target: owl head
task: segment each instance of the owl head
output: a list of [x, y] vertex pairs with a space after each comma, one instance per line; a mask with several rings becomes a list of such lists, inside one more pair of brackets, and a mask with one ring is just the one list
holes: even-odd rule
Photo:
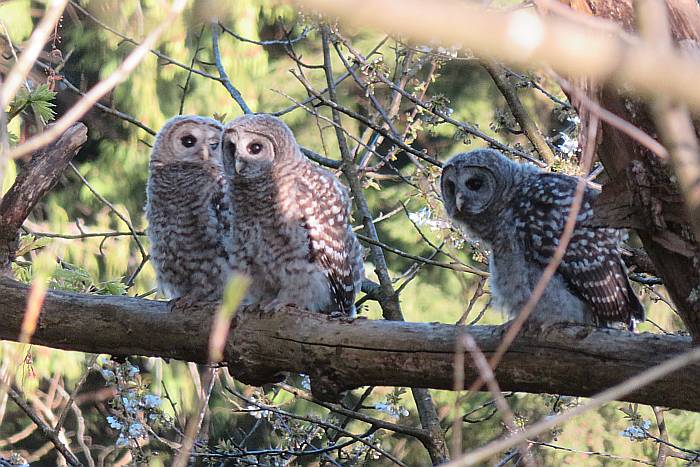
[[520, 169], [520, 165], [512, 161], [496, 150], [490, 149], [478, 149], [465, 153], [461, 153], [452, 157], [443, 168], [441, 180], [441, 187], [442, 195], [446, 209], [451, 218], [460, 222], [471, 228], [484, 215], [497, 214], [499, 209], [507, 204], [513, 181]]
[[274, 166], [285, 160], [302, 157], [298, 145], [290, 128], [281, 120], [273, 116], [265, 114], [248, 114], [235, 119], [228, 123], [224, 129], [222, 146], [225, 172], [230, 176], [245, 178], [255, 178], [268, 175], [272, 172]]
[[153, 148], [151, 156], [151, 163], [157, 165], [163, 165], [181, 163], [190, 163], [222, 167], [222, 162], [220, 146], [223, 124], [211, 118], [200, 116], [176, 116], [167, 121], [158, 133]]

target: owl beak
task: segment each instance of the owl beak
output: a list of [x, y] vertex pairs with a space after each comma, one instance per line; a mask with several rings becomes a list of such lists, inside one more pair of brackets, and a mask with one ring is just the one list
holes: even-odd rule
[[240, 174], [245, 168], [247, 164], [245, 163], [247, 162], [240, 160], [242, 159], [237, 158], [235, 161], [235, 169], [236, 173]]
[[201, 154], [203, 162], [204, 161], [208, 161], [210, 157], [209, 150], [205, 144], [202, 149], [202, 154]]
[[458, 212], [461, 212], [464, 204], [464, 198], [461, 192], [458, 191], [455, 196], [455, 202], [457, 209]]

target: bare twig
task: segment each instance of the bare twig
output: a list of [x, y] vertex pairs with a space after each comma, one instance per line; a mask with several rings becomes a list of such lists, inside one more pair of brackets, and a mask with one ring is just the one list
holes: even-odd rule
[[[319, 92], [313, 89], [313, 88], [306, 78], [295, 72], [291, 73], [300, 81], [303, 86], [323, 104], [331, 108], [333, 114], [342, 113], [366, 125], [387, 139], [389, 139], [403, 150], [414, 155], [423, 160], [441, 168], [442, 162], [426, 154], [425, 152], [417, 150], [400, 140], [393, 137], [389, 132], [380, 125], [376, 124], [360, 114], [341, 105], [334, 101], [332, 97], [326, 98]], [[342, 125], [339, 120], [334, 123], [342, 128]], [[349, 147], [347, 152], [350, 154]]]
[[620, 456], [598, 451], [581, 451], [566, 447], [555, 445], [550, 443], [532, 440], [528, 440], [531, 444], [548, 448], [582, 455], [586, 458], [589, 456], [595, 456], [622, 461], [628, 461], [640, 464], [654, 466], [654, 464], [644, 459]]
[[213, 21], [211, 25], [212, 43], [212, 47], [216, 65], [220, 78], [220, 80], [234, 100], [245, 114], [249, 114], [253, 112], [249, 108], [240, 92], [231, 82], [225, 69], [222, 62], [220, 49], [219, 46], [219, 29], [220, 25]]
[[278, 386], [284, 390], [297, 397], [314, 403], [323, 407], [331, 411], [350, 418], [364, 422], [378, 429], [383, 429], [394, 432], [408, 435], [420, 440], [429, 440], [425, 431], [421, 429], [389, 422], [355, 411], [347, 409], [338, 404], [334, 404], [318, 400], [310, 394], [297, 388], [284, 383], [279, 383]]
[[[640, 94], [663, 95], [681, 100], [694, 109], [700, 108], [700, 92], [696, 85], [700, 70], [700, 61], [687, 56], [676, 50], [662, 53], [654, 46], [629, 39], [618, 26], [597, 18], [588, 18], [586, 24], [556, 17], [538, 17], [534, 12], [521, 9], [506, 13], [480, 7], [473, 3], [445, 0], [431, 3], [429, 8], [422, 0], [336, 0], [332, 2], [321, 0], [305, 0], [298, 3], [330, 15], [339, 16], [345, 22], [407, 36], [424, 43], [430, 43], [438, 40], [449, 46], [456, 44], [472, 50], [475, 54], [510, 64], [531, 67], [535, 63], [546, 63], [559, 73], [571, 76], [585, 76], [600, 82], [611, 78]], [[654, 73], [649, 71], [660, 69], [665, 73]]]
[[55, 447], [71, 466], [82, 466], [82, 463], [78, 459], [60, 439], [58, 434], [42, 420], [26, 402], [21, 392], [12, 387], [8, 387], [8, 395], [17, 405], [38, 427], [44, 437], [52, 442]]
[[184, 85], [182, 87], [182, 96], [181, 100], [178, 114], [182, 115], [184, 108], [186, 98], [193, 72], [193, 71], [199, 52], [203, 49], [199, 46], [204, 32], [204, 25], [202, 25], [196, 41], [195, 48], [190, 65]]
[[313, 417], [300, 415], [278, 409], [278, 408], [267, 405], [246, 397], [233, 389], [227, 383], [222, 380], [224, 389], [250, 405], [253, 405], [262, 409], [289, 417], [309, 422], [338, 431], [351, 438], [366, 445], [370, 449], [374, 450], [396, 464], [405, 467], [407, 465], [391, 454], [367, 441], [361, 437], [354, 434], [335, 425]]
[[204, 372], [207, 378], [206, 382], [202, 382], [203, 390], [203, 394], [200, 394], [194, 411], [188, 422], [186, 427], [183, 441], [179, 452], [173, 463], [173, 467], [184, 467], [188, 465], [191, 450], [194, 446], [196, 437], [200, 430], [208, 405], [209, 400], [216, 378], [217, 369], [211, 368]]
[[306, 38], [311, 30], [309, 27], [305, 27], [301, 33], [296, 37], [283, 40], [255, 40], [244, 37], [236, 33], [224, 25], [219, 23], [223, 31], [241, 41], [261, 46], [275, 46], [279, 45], [284, 46], [288, 46], [296, 43]]
[[97, 191], [72, 163], [68, 164], [74, 173], [80, 180], [90, 191], [93, 195], [121, 220], [125, 223], [138, 247], [143, 259], [148, 258], [148, 254], [145, 249], [139, 237], [139, 233], [138, 233], [129, 219], [115, 208], [116, 207]]
[[513, 435], [487, 444], [448, 464], [447, 467], [467, 466], [474, 465], [494, 455], [517, 445], [571, 419], [588, 411], [599, 407], [606, 403], [619, 398], [648, 384], [695, 362], [700, 361], [700, 348], [696, 348], [664, 362], [598, 394], [594, 395], [587, 403], [578, 406], [573, 409], [553, 417], [545, 418], [523, 430]]
[[359, 239], [371, 245], [374, 245], [380, 247], [385, 250], [395, 254], [421, 263], [453, 270], [460, 272], [465, 272], [474, 274], [483, 277], [488, 277], [490, 273], [460, 264], [452, 264], [439, 262], [431, 259], [418, 256], [400, 250], [380, 241], [372, 239], [373, 238], [360, 234], [356, 234]]
[[525, 135], [535, 148], [544, 162], [550, 165], [554, 162], [555, 158], [554, 152], [534, 120], [529, 114], [520, 100], [516, 89], [508, 79], [508, 72], [502, 65], [485, 59], [482, 64], [491, 76], [494, 82], [507, 102], [513, 116], [520, 126]]
[[[86, 9], [81, 6], [76, 0], [70, 0], [71, 6], [93, 21], [97, 25], [122, 39], [125, 42], [138, 46], [143, 44], [116, 30], [108, 25], [92, 14]], [[164, 64], [171, 64], [195, 74], [215, 81], [219, 81], [219, 78], [203, 71], [189, 66], [174, 59], [162, 53], [155, 49], [152, 48], [148, 51], [166, 63]]]
[[656, 140], [639, 128], [615, 114], [606, 109], [589, 97], [582, 91], [561, 77], [557, 77], [557, 82], [562, 88], [573, 96], [589, 111], [603, 121], [623, 132], [633, 139], [640, 143], [659, 157], [664, 160], [668, 158], [668, 151]]
[[[532, 162], [542, 167], [546, 165], [535, 158], [524, 152], [506, 145], [469, 124], [456, 120], [446, 113], [436, 108], [431, 104], [417, 98], [407, 91], [394, 83], [380, 73], [376, 75], [380, 81], [395, 92], [413, 103], [466, 133], [470, 134], [487, 142], [492, 146]], [[365, 65], [368, 65], [365, 58], [355, 54], [356, 59]], [[346, 42], [343, 43], [352, 51], [355, 50]]]
[[[665, 419], [663, 414], [664, 410], [663, 408], [655, 406], [652, 407], [656, 419], [659, 432], [659, 438], [667, 442], [668, 444], [668, 433], [666, 427]], [[668, 454], [669, 446], [663, 443], [659, 443], [657, 458], [655, 463], [655, 467], [665, 467], [666, 461]]]
[[[430, 393], [426, 389], [411, 388], [423, 428], [430, 434], [431, 442], [426, 446], [433, 463], [441, 463], [448, 459], [448, 455], [445, 440]], [[355, 204], [360, 212], [367, 236], [373, 240], [378, 242], [378, 237], [362, 187], [355, 162], [350, 152], [345, 138], [345, 134], [336, 127], [336, 135], [343, 162], [341, 169], [349, 183]], [[371, 245], [372, 256], [382, 291], [382, 298], [380, 302], [385, 318], [402, 321], [403, 317], [397, 294], [393, 288], [382, 249], [376, 245]], [[319, 94], [316, 96], [323, 99], [331, 105], [333, 121], [337, 124], [342, 125], [339, 109], [333, 105], [337, 100], [330, 54], [330, 30], [325, 24], [322, 28], [322, 42], [324, 61], [324, 68], [329, 95], [327, 100]]]
[[[507, 403], [501, 391], [492, 369], [473, 337], [467, 331], [462, 338], [464, 349], [469, 352], [481, 376], [484, 380], [493, 398], [495, 404], [509, 432], [513, 435], [517, 430], [513, 413]], [[528, 451], [527, 444], [523, 443], [518, 446], [521, 455], [521, 459], [526, 466], [532, 465]]]
[[56, 139], [81, 117], [103, 96], [128, 77], [155, 44], [160, 36], [183, 10], [186, 4], [186, 0], [174, 0], [164, 20], [150, 32], [141, 45], [137, 46], [124, 60], [110, 76], [96, 84], [93, 88], [50, 127], [44, 132], [31, 138], [24, 143], [10, 150], [8, 158], [14, 159], [30, 153], [48, 144]]

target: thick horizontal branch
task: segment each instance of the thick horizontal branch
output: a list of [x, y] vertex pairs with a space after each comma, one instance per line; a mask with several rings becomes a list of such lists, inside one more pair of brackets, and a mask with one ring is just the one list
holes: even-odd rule
[[[488, 326], [469, 327], [430, 323], [412, 323], [358, 319], [352, 321], [335, 319], [289, 308], [269, 315], [247, 310], [240, 312], [234, 321], [226, 352], [226, 359], [232, 373], [242, 381], [253, 384], [273, 381], [283, 372], [309, 374], [316, 395], [329, 398], [344, 390], [360, 386], [403, 386], [452, 389], [452, 382], [455, 343], [463, 333], [469, 332], [487, 357], [495, 351], [501, 338], [499, 328]], [[124, 297], [86, 295], [51, 291], [47, 294], [36, 332], [32, 339], [34, 343], [62, 349], [118, 355], [147, 355], [206, 363], [209, 333], [216, 306], [212, 304], [195, 306], [188, 312], [171, 312], [168, 303]], [[526, 335], [518, 337], [495, 371], [501, 390], [588, 396], [621, 382], [690, 348], [692, 342], [688, 337], [648, 334], [633, 335], [624, 331], [569, 326], [552, 328], [538, 336]], [[633, 402], [700, 411], [700, 365], [695, 364], [640, 389], [624, 399]], [[18, 340], [28, 288], [8, 279], [0, 279], [0, 339]], [[467, 386], [479, 375], [470, 360], [466, 357], [465, 379]]]

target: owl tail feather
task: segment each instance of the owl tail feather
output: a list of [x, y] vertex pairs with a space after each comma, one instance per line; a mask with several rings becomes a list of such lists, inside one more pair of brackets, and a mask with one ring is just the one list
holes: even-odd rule
[[634, 331], [636, 323], [640, 323], [645, 321], [646, 317], [645, 310], [639, 299], [633, 289], [629, 281], [626, 282], [627, 289], [626, 291], [627, 293], [629, 309], [629, 319], [627, 324], [629, 331]]

